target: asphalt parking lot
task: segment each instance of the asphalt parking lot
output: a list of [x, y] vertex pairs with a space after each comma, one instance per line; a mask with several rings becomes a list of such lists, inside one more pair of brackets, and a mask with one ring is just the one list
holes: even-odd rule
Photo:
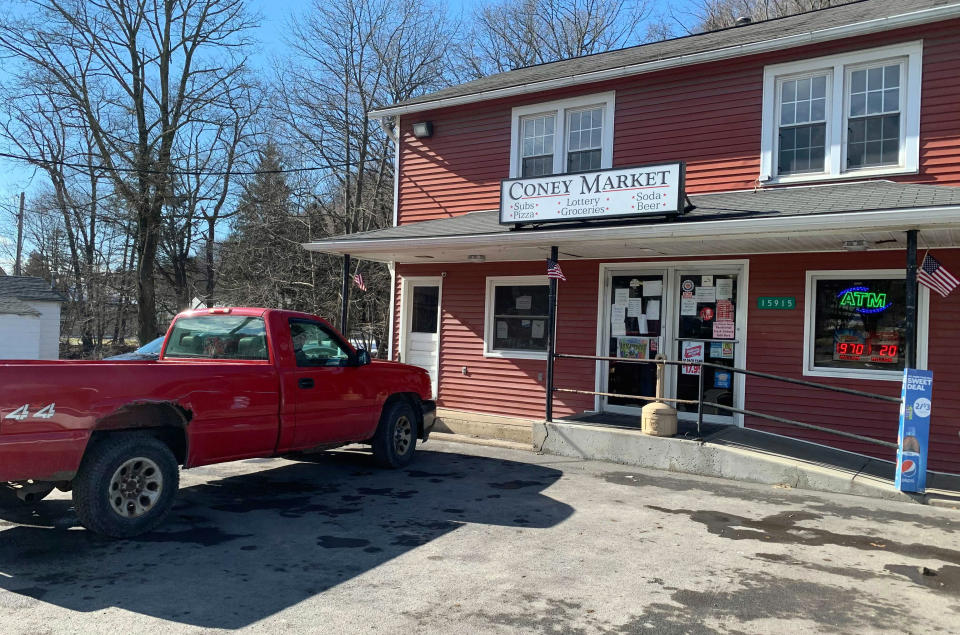
[[178, 503], [166, 524], [152, 534], [126, 542], [103, 539], [77, 527], [68, 495], [57, 493], [33, 508], [9, 507], [0, 511], [0, 629], [5, 633], [88, 632], [193, 632], [218, 629], [272, 632], [503, 632], [587, 633], [956, 632], [960, 629], [960, 511], [728, 482], [494, 448], [430, 441], [409, 469], [380, 471], [363, 452], [339, 451], [305, 462], [254, 460], [185, 471]]

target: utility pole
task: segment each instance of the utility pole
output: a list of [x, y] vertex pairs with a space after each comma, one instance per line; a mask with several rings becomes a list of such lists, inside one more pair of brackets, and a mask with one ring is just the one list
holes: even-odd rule
[[14, 276], [22, 276], [22, 261], [23, 239], [24, 214], [25, 200], [25, 193], [21, 191], [19, 205], [19, 212], [17, 218], [17, 233], [16, 254], [14, 266]]

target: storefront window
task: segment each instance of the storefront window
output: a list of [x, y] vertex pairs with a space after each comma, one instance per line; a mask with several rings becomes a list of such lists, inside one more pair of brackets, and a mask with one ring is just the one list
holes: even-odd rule
[[523, 357], [528, 356], [540, 357], [547, 351], [547, 326], [549, 299], [549, 284], [539, 282], [546, 279], [541, 277], [488, 279], [486, 340], [488, 354]]
[[902, 277], [873, 278], [865, 276], [839, 278], [813, 277], [811, 287], [813, 304], [812, 310], [810, 366], [814, 369], [832, 369], [854, 371], [900, 372], [904, 368], [905, 324], [906, 319], [905, 282]]

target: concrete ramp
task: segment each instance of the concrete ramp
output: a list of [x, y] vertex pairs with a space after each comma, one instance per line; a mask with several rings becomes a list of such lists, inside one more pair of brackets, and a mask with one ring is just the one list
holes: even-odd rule
[[960, 476], [935, 473], [928, 473], [928, 489], [926, 495], [912, 495], [897, 491], [893, 485], [894, 463], [758, 431], [731, 426], [715, 429], [700, 440], [680, 437], [651, 437], [635, 429], [566, 421], [556, 421], [551, 423], [539, 422], [533, 425], [533, 448], [546, 454], [609, 461], [655, 469], [795, 488], [960, 507]]

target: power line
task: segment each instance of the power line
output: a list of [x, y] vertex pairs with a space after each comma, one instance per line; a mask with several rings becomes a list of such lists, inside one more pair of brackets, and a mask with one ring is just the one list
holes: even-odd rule
[[[296, 168], [284, 168], [272, 170], [228, 170], [224, 171], [190, 170], [170, 170], [166, 171], [146, 168], [109, 167], [104, 165], [48, 159], [40, 159], [23, 155], [0, 152], [0, 157], [27, 162], [32, 164], [51, 165], [80, 169], [86, 169], [141, 174], [164, 174], [180, 176], [237, 176], [281, 174], [326, 170], [336, 168], [351, 167], [352, 163], [334, 163], [324, 166], [307, 166]], [[380, 160], [379, 158], [368, 158], [366, 162], [372, 162]]]

